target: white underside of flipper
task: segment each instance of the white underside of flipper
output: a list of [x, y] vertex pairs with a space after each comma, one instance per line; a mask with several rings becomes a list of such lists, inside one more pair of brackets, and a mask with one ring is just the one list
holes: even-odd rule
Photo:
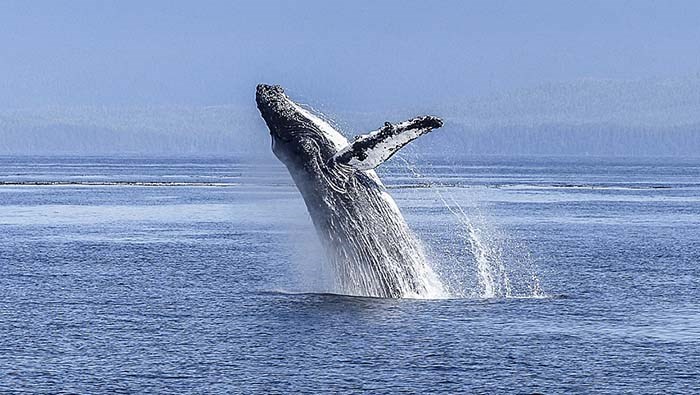
[[372, 170], [395, 154], [401, 148], [410, 142], [438, 127], [442, 126], [442, 121], [433, 117], [420, 117], [394, 125], [388, 123], [382, 128], [365, 135], [358, 136], [353, 142], [339, 150], [334, 157], [335, 162], [344, 164], [359, 170]]

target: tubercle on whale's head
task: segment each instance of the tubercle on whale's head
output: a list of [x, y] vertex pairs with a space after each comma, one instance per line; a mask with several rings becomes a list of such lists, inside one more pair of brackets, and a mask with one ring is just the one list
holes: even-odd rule
[[[343, 143], [335, 141], [339, 138], [347, 142], [337, 131], [319, 121], [317, 117], [294, 102], [286, 95], [283, 88], [278, 85], [259, 84], [256, 89], [256, 103], [262, 117], [268, 126], [272, 140], [272, 149], [276, 156], [289, 167], [291, 165], [299, 166], [318, 158], [320, 163], [324, 163], [334, 155]], [[331, 136], [334, 132], [338, 136]]]
[[278, 85], [271, 85], [259, 84], [256, 89], [256, 103], [258, 108], [270, 131], [271, 135], [279, 137], [284, 137], [286, 126], [293, 121], [290, 101], [284, 92], [284, 89]]

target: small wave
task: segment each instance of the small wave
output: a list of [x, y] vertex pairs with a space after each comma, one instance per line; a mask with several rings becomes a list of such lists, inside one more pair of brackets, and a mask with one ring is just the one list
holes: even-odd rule
[[260, 294], [295, 296], [312, 296], [323, 297], [344, 298], [358, 300], [362, 299], [367, 300], [380, 300], [384, 301], [405, 300], [435, 300], [456, 299], [460, 299], [455, 297], [433, 298], [411, 297], [411, 296], [399, 298], [382, 297], [362, 295], [344, 294], [331, 291], [295, 291], [275, 289], [276, 290], [268, 290], [260, 291]]
[[432, 183], [419, 183], [417, 184], [396, 184], [387, 186], [388, 189], [413, 189], [430, 188], [436, 185]]
[[425, 182], [427, 183], [405, 184], [399, 184], [387, 185], [387, 189], [419, 189], [442, 188], [482, 188], [505, 189], [540, 189], [544, 190], [553, 189], [577, 189], [600, 190], [659, 190], [688, 188], [699, 188], [700, 184], [655, 185], [615, 185], [583, 184], [555, 183], [547, 184], [521, 184], [497, 183], [491, 184], [479, 183], [471, 184], [453, 183]]
[[161, 182], [155, 181], [151, 182], [147, 181], [140, 182], [136, 181], [0, 181], [0, 186], [129, 186], [152, 187], [228, 187], [240, 185], [239, 183], [226, 183], [204, 182]]
[[355, 295], [345, 294], [328, 291], [295, 291], [289, 290], [276, 289], [272, 290], [265, 290], [259, 291], [259, 294], [266, 295], [291, 296], [300, 296], [323, 297], [341, 298], [356, 299], [379, 300], [397, 300], [399, 299], [377, 297], [371, 296]]
[[471, 298], [475, 300], [490, 301], [498, 301], [521, 300], [541, 300], [564, 299], [568, 299], [569, 297], [568, 295], [562, 294], [548, 295], [550, 294], [540, 294], [536, 295], [522, 295], [502, 296], [486, 298]]
[[[665, 189], [671, 189], [675, 187], [668, 185], [611, 185], [589, 184], [579, 184], [557, 183], [551, 184], [499, 184], [490, 186], [494, 188], [511, 189], [580, 189], [603, 190], [642, 190]], [[679, 188], [684, 186], [675, 186]]]
[[291, 296], [329, 297], [333, 298], [359, 300], [381, 300], [385, 301], [398, 300], [424, 300], [429, 301], [452, 300], [463, 300], [479, 302], [494, 302], [514, 300], [539, 300], [562, 299], [567, 299], [568, 295], [562, 294], [550, 295], [546, 294], [536, 295], [525, 295], [509, 296], [487, 297], [489, 298], [450, 295], [440, 298], [416, 298], [412, 297], [398, 298], [389, 298], [369, 296], [344, 294], [330, 291], [298, 291], [277, 289], [265, 290], [259, 291], [259, 294], [266, 295]]

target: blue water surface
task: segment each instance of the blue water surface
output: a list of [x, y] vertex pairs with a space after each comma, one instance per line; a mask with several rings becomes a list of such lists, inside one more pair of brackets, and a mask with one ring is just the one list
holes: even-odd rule
[[[0, 393], [189, 393], [392, 392], [573, 393], [686, 393], [699, 390], [700, 366], [700, 161], [691, 159], [424, 158], [407, 163], [394, 159], [379, 172], [414, 230], [421, 236], [438, 270], [460, 295], [440, 300], [390, 300], [332, 294], [319, 278], [327, 275], [301, 198], [282, 165], [249, 159], [1, 157], [0, 162]], [[504, 263], [513, 291], [485, 298], [463, 219], [471, 221]], [[457, 206], [464, 214], [462, 222], [453, 214]], [[531, 291], [534, 277], [542, 292]]]

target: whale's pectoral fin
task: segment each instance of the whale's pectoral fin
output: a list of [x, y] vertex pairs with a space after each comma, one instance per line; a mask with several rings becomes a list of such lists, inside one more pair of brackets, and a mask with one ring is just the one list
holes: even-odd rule
[[443, 123], [441, 119], [431, 116], [425, 116], [416, 118], [397, 124], [386, 122], [384, 127], [365, 135], [357, 136], [354, 141], [339, 151], [333, 158], [334, 162], [351, 166], [359, 170], [371, 170], [390, 158], [399, 149], [415, 139], [429, 132], [433, 129], [441, 127]]

